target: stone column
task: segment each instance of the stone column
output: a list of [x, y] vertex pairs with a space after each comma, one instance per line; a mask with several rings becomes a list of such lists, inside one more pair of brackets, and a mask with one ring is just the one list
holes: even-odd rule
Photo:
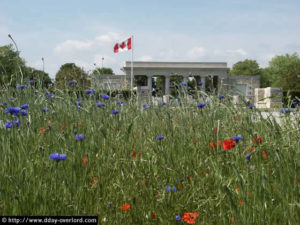
[[152, 76], [147, 76], [147, 80], [148, 92], [150, 95], [151, 97], [152, 95]]
[[165, 86], [164, 84], [165, 88], [165, 92], [164, 90], [165, 95], [169, 95], [169, 89], [170, 81], [170, 77], [165, 77]]
[[202, 88], [201, 89], [204, 93], [205, 91], [205, 76], [201, 76]]

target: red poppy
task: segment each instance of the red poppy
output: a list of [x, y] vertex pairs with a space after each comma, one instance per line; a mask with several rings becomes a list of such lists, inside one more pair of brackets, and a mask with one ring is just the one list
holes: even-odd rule
[[121, 207], [120, 205], [120, 209], [124, 212], [126, 212], [126, 211], [131, 209], [131, 208], [130, 204], [126, 203], [124, 203]]
[[261, 137], [257, 135], [257, 137], [252, 139], [253, 142], [256, 143], [260, 143], [261, 145], [262, 141], [262, 138]]
[[83, 165], [87, 163], [87, 157], [84, 157], [83, 160], [83, 164], [82, 162]]
[[140, 159], [142, 155], [140, 152], [139, 155]]
[[136, 153], [134, 151], [132, 154], [133, 159], [134, 158], [136, 157]]
[[213, 149], [215, 149], [214, 141], [213, 143], [211, 140], [210, 145], [210, 150]]
[[239, 191], [239, 185], [236, 186], [237, 191]]
[[222, 141], [217, 141], [217, 145], [221, 147], [222, 145]]
[[264, 150], [262, 153], [263, 158], [266, 159], [267, 159], [267, 155]]
[[[90, 181], [91, 186], [92, 185], [96, 184], [98, 180], [97, 177], [93, 177]], [[89, 186], [90, 186], [90, 185], [89, 184]]]
[[155, 220], [157, 216], [158, 215], [154, 212], [152, 212], [152, 220]]
[[245, 153], [249, 153], [249, 151], [247, 149], [243, 152]]
[[224, 150], [228, 150], [234, 148], [235, 146], [235, 140], [234, 142], [233, 138], [225, 140], [224, 140], [223, 144], [223, 148]]
[[195, 220], [199, 215], [199, 213], [195, 212], [194, 213], [188, 212], [186, 211], [182, 217], [182, 219], [183, 221], [188, 223], [189, 224], [194, 224], [196, 223]]

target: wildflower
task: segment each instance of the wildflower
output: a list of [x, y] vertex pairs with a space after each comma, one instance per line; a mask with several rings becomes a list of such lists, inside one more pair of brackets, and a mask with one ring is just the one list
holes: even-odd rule
[[234, 148], [235, 146], [235, 140], [234, 142], [233, 138], [225, 140], [224, 140], [223, 144], [223, 148], [224, 150], [228, 150]]
[[105, 100], [109, 100], [110, 97], [106, 94], [102, 94], [101, 97], [101, 98]]
[[119, 99], [120, 98], [123, 98], [123, 94], [118, 94]]
[[166, 105], [166, 102], [162, 101], [161, 104], [162, 105]]
[[27, 111], [25, 110], [21, 110], [22, 117], [23, 116], [27, 116]]
[[160, 140], [164, 139], [164, 136], [158, 136], [157, 135], [156, 140]]
[[175, 192], [177, 190], [175, 186], [173, 186], [172, 191]]
[[170, 192], [171, 188], [169, 185], [166, 189], [166, 192]]
[[210, 150], [213, 149], [215, 149], [214, 141], [213, 143], [211, 140], [210, 145]]
[[155, 220], [157, 216], [158, 215], [154, 212], [151, 213], [152, 217], [152, 220]]
[[136, 153], [134, 151], [132, 154], [133, 159], [134, 158], [136, 157]]
[[220, 148], [222, 145], [222, 141], [218, 140], [220, 141], [217, 141], [217, 144]]
[[262, 143], [262, 138], [260, 136], [256, 135], [256, 138], [254, 138], [251, 140], [255, 143], [256, 143], [259, 142], [257, 143]]
[[236, 188], [237, 191], [239, 191], [239, 185], [237, 185]]
[[49, 108], [45, 107], [41, 110], [44, 112], [48, 112], [49, 110]]
[[284, 114], [284, 113], [288, 114], [292, 112], [292, 110], [290, 109], [282, 109], [281, 108], [280, 113]]
[[114, 114], [119, 114], [119, 110], [112, 110], [111, 113]]
[[120, 209], [124, 212], [126, 212], [126, 211], [131, 209], [131, 208], [130, 204], [126, 203], [124, 203], [121, 207], [120, 205]]
[[33, 84], [34, 81], [33, 80], [29, 80], [28, 82], [29, 84]]
[[264, 150], [262, 153], [263, 158], [266, 159], [267, 159], [267, 155]]
[[202, 108], [206, 106], [206, 104], [205, 103], [201, 103], [197, 105], [198, 108]]
[[3, 102], [3, 106], [6, 106], [8, 103], [7, 102]]
[[97, 177], [93, 177], [90, 182], [92, 185], [96, 184], [98, 180]]
[[186, 82], [182, 82], [178, 84], [181, 86], [187, 86], [187, 83]]
[[14, 120], [16, 121], [9, 121], [5, 123], [5, 127], [6, 129], [14, 127], [19, 127], [20, 123], [19, 120]]
[[83, 140], [84, 139], [86, 135], [82, 134], [78, 134], [80, 135], [76, 135], [75, 139], [78, 141], [79, 140]]
[[142, 90], [139, 92], [144, 93], [145, 93], [145, 90]]
[[45, 92], [45, 94], [47, 97], [48, 98], [54, 98], [55, 96], [55, 94], [52, 94], [48, 92]]
[[18, 116], [20, 112], [21, 108], [19, 107], [9, 107], [5, 109], [4, 112], [4, 113], [8, 114], [6, 113], [9, 113], [14, 116]]
[[22, 85], [24, 84], [20, 85], [17, 85], [16, 88], [19, 89], [23, 90], [23, 89], [27, 88], [27, 85]]
[[83, 160], [83, 164], [82, 162], [83, 165], [87, 163], [87, 157], [84, 157]]
[[119, 105], [123, 104], [125, 102], [121, 101], [117, 101], [116, 104]]
[[112, 202], [108, 202], [109, 207], [111, 207]]
[[29, 105], [27, 104], [25, 104], [19, 107], [22, 109], [26, 109], [29, 108]]
[[203, 85], [203, 82], [199, 81], [201, 82], [198, 82], [198, 85], [201, 86]]
[[250, 105], [249, 107], [248, 105], [248, 109], [253, 109], [254, 107], [254, 105]]
[[292, 105], [296, 105], [297, 104], [297, 100], [294, 100], [292, 103]]
[[70, 85], [72, 85], [76, 82], [72, 80], [73, 81], [68, 81], [69, 86]]
[[97, 91], [93, 90], [86, 90], [85, 93], [89, 95], [91, 95]]
[[180, 215], [176, 215], [176, 220], [179, 221], [181, 220], [181, 216]]
[[53, 160], [58, 162], [64, 160], [66, 160], [67, 157], [66, 154], [52, 153], [51, 153], [49, 158], [51, 159], [49, 160]]
[[173, 85], [169, 85], [170, 90], [171, 88], [175, 88], [174, 87]]
[[199, 215], [199, 213], [195, 212], [194, 213], [188, 212], [186, 211], [182, 217], [182, 219], [183, 221], [188, 223], [189, 224], [195, 224], [195, 220]]
[[225, 98], [225, 96], [223, 95], [219, 95], [219, 98], [220, 100]]
[[95, 105], [98, 107], [104, 107], [105, 105], [105, 103], [102, 103], [100, 102]]
[[240, 136], [235, 136], [234, 135], [233, 139], [237, 144], [241, 139], [242, 141], [242, 137]]
[[249, 162], [251, 158], [251, 154], [247, 154], [246, 157], [247, 162]]

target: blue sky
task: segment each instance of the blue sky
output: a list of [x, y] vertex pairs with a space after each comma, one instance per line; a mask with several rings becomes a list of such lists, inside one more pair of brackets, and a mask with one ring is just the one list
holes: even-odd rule
[[272, 57], [289, 53], [300, 52], [300, 1], [294, 0], [281, 1], [277, 0], [217, 0], [213, 1], [193, 0], [178, 1], [174, 0], [153, 0], [149, 1], [123, 0], [84, 0], [0, 0], [0, 46], [12, 43], [6, 35], [11, 34], [17, 43], [22, 57], [26, 60], [27, 64], [38, 69], [42, 69], [42, 57], [45, 57], [45, 70], [53, 78], [61, 65], [68, 62], [73, 62], [88, 71], [94, 69], [94, 63], [101, 66], [101, 58], [104, 57], [104, 66], [113, 68], [116, 74], [122, 74], [120, 70], [126, 60], [131, 60], [131, 51], [113, 54], [113, 45], [117, 42], [124, 40], [134, 34], [134, 61], [174, 61], [227, 62], [229, 68], [238, 61], [246, 59], [254, 59], [263, 67], [267, 66]]

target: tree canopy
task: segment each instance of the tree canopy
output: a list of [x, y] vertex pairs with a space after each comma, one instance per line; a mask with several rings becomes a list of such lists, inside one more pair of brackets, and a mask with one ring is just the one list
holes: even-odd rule
[[94, 69], [92, 73], [92, 75], [114, 75], [114, 73], [112, 69], [110, 68], [105, 68], [107, 67], [100, 68], [98, 67]]
[[237, 63], [233, 65], [232, 69], [229, 71], [229, 75], [234, 75], [232, 76], [239, 75], [260, 75], [261, 73], [258, 63], [254, 60], [246, 59], [247, 60], [237, 62]]
[[12, 45], [6, 45], [4, 46], [0, 46], [0, 86], [4, 85], [15, 86], [24, 82], [31, 80], [35, 83], [35, 86], [40, 85], [43, 87], [48, 87], [46, 86], [52, 82], [48, 74], [42, 71], [26, 66], [25, 60], [20, 57], [19, 52], [14, 50]]
[[83, 69], [79, 67], [74, 63], [66, 63], [61, 66], [59, 70], [56, 74], [55, 83], [58, 88], [65, 88], [69, 86], [72, 86], [77, 85], [82, 88], [85, 88], [90, 87], [91, 82], [87, 74]]

